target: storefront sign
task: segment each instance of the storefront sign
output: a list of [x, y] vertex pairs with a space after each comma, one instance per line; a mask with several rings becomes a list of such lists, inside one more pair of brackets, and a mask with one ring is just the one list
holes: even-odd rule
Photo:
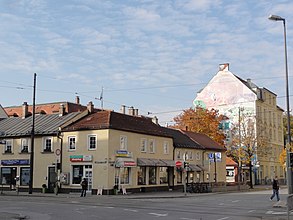
[[132, 157], [132, 153], [127, 151], [128, 150], [117, 150], [116, 153], [116, 157]]
[[18, 159], [14, 160], [1, 160], [1, 165], [29, 165], [29, 160], [27, 159]]
[[70, 157], [70, 161], [73, 162], [91, 162], [92, 160], [92, 155], [71, 155]]

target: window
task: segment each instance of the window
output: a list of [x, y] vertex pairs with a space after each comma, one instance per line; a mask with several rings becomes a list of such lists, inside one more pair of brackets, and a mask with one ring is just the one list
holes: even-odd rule
[[138, 185], [146, 185], [146, 167], [140, 167], [138, 171]]
[[12, 148], [12, 140], [6, 140], [5, 147], [5, 153], [12, 153], [13, 149]]
[[155, 140], [152, 139], [151, 138], [149, 142], [150, 146], [150, 153], [155, 153]]
[[193, 152], [191, 150], [189, 153], [189, 159], [192, 160], [193, 160]]
[[141, 148], [141, 152], [147, 152], [147, 139], [143, 138], [141, 140], [141, 145], [140, 143]]
[[29, 151], [29, 140], [27, 139], [21, 139], [21, 153], [28, 153]]
[[149, 185], [153, 185], [156, 184], [156, 167], [149, 167]]
[[130, 174], [130, 168], [128, 167], [123, 167], [125, 168], [120, 168], [121, 175], [120, 178], [120, 183], [123, 184], [129, 184]]
[[88, 149], [91, 150], [95, 150], [97, 147], [97, 136], [95, 135], [88, 135]]
[[168, 178], [167, 167], [160, 167], [159, 177], [160, 179], [160, 184], [164, 184], [168, 183]]
[[76, 150], [76, 138], [73, 136], [69, 136], [68, 138], [69, 150]]
[[52, 144], [52, 137], [47, 137], [45, 138], [44, 139], [44, 144], [43, 151], [46, 152], [52, 152], [53, 149], [51, 148], [53, 147]]
[[126, 136], [122, 136], [121, 134], [120, 139], [120, 150], [127, 150], [127, 137]]
[[164, 150], [164, 154], [169, 154], [169, 142], [168, 141], [164, 141], [163, 148]]
[[83, 165], [73, 165], [72, 168], [72, 184], [80, 184], [82, 180], [83, 174]]
[[25, 185], [29, 185], [30, 175], [30, 168], [28, 167], [21, 167], [20, 170], [20, 185], [25, 186]]
[[196, 160], [201, 160], [200, 152], [196, 152]]
[[181, 152], [179, 151], [177, 151], [177, 159], [180, 159], [181, 157]]

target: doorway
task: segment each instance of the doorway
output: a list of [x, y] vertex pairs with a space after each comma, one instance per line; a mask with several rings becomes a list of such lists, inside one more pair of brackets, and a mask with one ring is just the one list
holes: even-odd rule
[[55, 166], [53, 167], [48, 167], [48, 192], [53, 193], [54, 191], [55, 186], [57, 179], [57, 175], [55, 171]]
[[88, 192], [91, 192], [92, 188], [92, 165], [85, 165], [84, 168], [84, 178], [86, 178], [88, 183]]

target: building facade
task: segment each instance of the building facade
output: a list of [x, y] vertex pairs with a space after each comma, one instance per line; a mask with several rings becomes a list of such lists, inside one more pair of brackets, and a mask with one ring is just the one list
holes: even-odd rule
[[224, 127], [227, 138], [226, 141], [227, 147], [232, 141], [231, 131], [235, 126], [239, 126], [239, 119], [245, 117], [255, 124], [255, 131], [254, 135], [257, 140], [261, 135], [265, 143], [259, 144], [261, 143], [255, 144], [256, 153], [253, 157], [253, 166], [254, 176], [253, 181], [257, 184], [268, 184], [272, 178], [276, 175], [283, 180], [285, 179], [285, 173], [283, 168], [279, 161], [279, 156], [283, 149], [283, 126], [282, 118], [283, 110], [278, 106], [276, 101], [277, 95], [265, 88], [261, 88], [255, 85], [250, 79], [244, 80], [229, 71], [229, 64], [221, 64], [218, 72], [210, 81], [196, 96], [194, 103], [195, 106], [199, 106], [210, 109], [213, 108], [219, 110], [219, 113], [226, 116]]

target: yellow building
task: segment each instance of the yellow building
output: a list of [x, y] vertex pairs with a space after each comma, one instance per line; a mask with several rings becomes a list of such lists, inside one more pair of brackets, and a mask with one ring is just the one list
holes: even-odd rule
[[[282, 118], [283, 110], [277, 104], [276, 99], [277, 95], [265, 88], [261, 88], [254, 84], [250, 79], [244, 80], [229, 71], [229, 64], [220, 64], [218, 72], [201, 91], [199, 91], [194, 101], [194, 105], [210, 109], [213, 108], [219, 110], [220, 114], [227, 116], [229, 122], [224, 123], [227, 125], [225, 131], [227, 136], [226, 143], [228, 147], [231, 143], [233, 138], [231, 130], [238, 129], [240, 120], [249, 120], [255, 124], [254, 131], [254, 138], [258, 142], [252, 147], [256, 150], [252, 160], [254, 178], [253, 181], [256, 184], [269, 184], [272, 178], [276, 175], [282, 180], [286, 179], [283, 168], [279, 161], [279, 156], [283, 148], [283, 123]], [[246, 172], [241, 179], [245, 182], [249, 177]], [[243, 133], [243, 128], [239, 130]], [[242, 143], [240, 147], [245, 147]], [[249, 168], [244, 166], [244, 170]]]
[[[0, 170], [1, 182], [6, 189], [13, 188], [16, 184], [22, 190], [27, 190], [30, 179], [30, 166], [33, 165], [33, 191], [40, 191], [44, 185], [48, 192], [53, 192], [59, 185], [59, 192], [76, 192], [81, 190], [80, 182], [84, 178], [88, 179], [89, 186], [88, 190], [95, 194], [103, 194], [114, 193], [118, 190], [137, 192], [178, 189], [182, 189], [186, 175], [188, 184], [195, 183], [225, 183], [225, 148], [219, 146], [206, 136], [190, 132], [180, 131], [162, 127], [153, 119], [137, 115], [135, 110], [130, 114], [120, 113], [104, 110], [95, 110], [92, 105], [88, 105], [88, 110], [84, 111], [65, 114], [61, 105], [59, 114], [47, 114], [36, 115], [34, 143], [34, 160], [31, 164], [31, 136], [32, 116], [23, 117], [7, 118], [0, 120], [0, 138], [3, 144], [2, 149]], [[15, 182], [16, 176], [20, 177], [19, 181]]]

